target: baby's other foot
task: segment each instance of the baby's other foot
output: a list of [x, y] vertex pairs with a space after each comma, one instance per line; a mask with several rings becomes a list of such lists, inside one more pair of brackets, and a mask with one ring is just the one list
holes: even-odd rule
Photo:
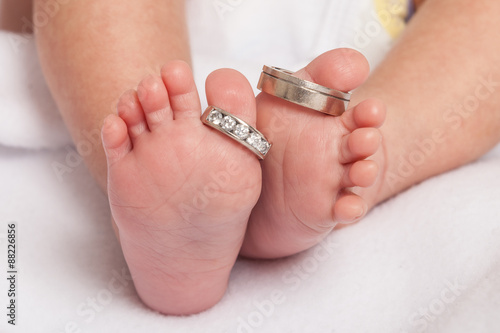
[[[270, 258], [286, 256], [302, 251], [316, 244], [334, 228], [337, 222], [351, 222], [359, 219], [368, 211], [364, 197], [354, 194], [349, 187], [368, 187], [376, 181], [382, 161], [375, 162], [364, 159], [379, 151], [381, 135], [377, 127], [381, 126], [385, 118], [385, 106], [377, 100], [367, 100], [349, 109], [341, 116], [335, 117], [302, 107], [262, 92], [257, 98], [258, 127], [274, 144], [262, 166], [262, 194], [251, 215], [241, 254], [249, 257]], [[369, 71], [368, 63], [360, 53], [347, 49], [339, 49], [324, 53], [293, 75], [327, 87], [343, 91], [349, 91], [356, 88], [367, 78]]]
[[[250, 213], [261, 191], [261, 169], [257, 158], [247, 149], [200, 122], [201, 106], [191, 71], [186, 63], [176, 61], [165, 65], [159, 77], [151, 76], [144, 79], [135, 91], [127, 91], [118, 102], [118, 116], [110, 115], [103, 124], [102, 136], [108, 163], [108, 191], [111, 210], [116, 223], [123, 252], [131, 272], [138, 294], [147, 305], [158, 311], [169, 314], [187, 314], [199, 312], [212, 306], [222, 297], [226, 289], [229, 275], [240, 249]], [[249, 82], [236, 71], [226, 69], [213, 72], [207, 79], [206, 88], [208, 102], [229, 112], [254, 126], [256, 120], [255, 99]]]

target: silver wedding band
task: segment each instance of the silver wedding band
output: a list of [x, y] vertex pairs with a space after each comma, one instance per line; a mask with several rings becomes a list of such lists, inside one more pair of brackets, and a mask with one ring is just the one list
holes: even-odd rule
[[260, 159], [264, 159], [269, 151], [272, 145], [259, 131], [242, 120], [226, 111], [214, 106], [209, 106], [204, 112], [201, 117], [201, 121], [206, 125], [215, 129], [230, 137], [250, 150]]
[[339, 116], [344, 113], [350, 100], [351, 94], [328, 88], [312, 82], [295, 77], [292, 72], [288, 70], [270, 66], [264, 66], [258, 84], [257, 88], [262, 91], [296, 104], [333, 116]]

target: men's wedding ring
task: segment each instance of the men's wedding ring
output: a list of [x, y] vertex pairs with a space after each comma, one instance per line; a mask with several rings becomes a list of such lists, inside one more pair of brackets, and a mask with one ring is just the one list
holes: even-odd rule
[[296, 104], [333, 116], [339, 116], [344, 113], [350, 100], [351, 94], [328, 88], [312, 82], [295, 77], [291, 71], [277, 67], [265, 66], [264, 65], [257, 88], [262, 91]]
[[260, 159], [264, 159], [269, 151], [272, 145], [259, 131], [242, 120], [226, 111], [214, 106], [209, 106], [204, 112], [201, 117], [202, 123], [215, 129], [230, 137], [244, 146], [254, 153]]

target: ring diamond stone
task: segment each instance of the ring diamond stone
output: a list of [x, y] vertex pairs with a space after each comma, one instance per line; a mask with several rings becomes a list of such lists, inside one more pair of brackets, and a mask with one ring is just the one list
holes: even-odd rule
[[264, 159], [269, 151], [272, 145], [265, 137], [265, 136], [256, 129], [237, 117], [222, 109], [213, 106], [209, 106], [202, 115], [201, 119], [204, 124], [213, 128], [232, 138], [233, 139], [246, 147], [256, 155], [260, 159]]

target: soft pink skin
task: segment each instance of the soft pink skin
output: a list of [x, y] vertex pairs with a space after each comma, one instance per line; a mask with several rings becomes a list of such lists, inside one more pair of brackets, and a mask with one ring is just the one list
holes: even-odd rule
[[[474, 160], [500, 142], [500, 96], [497, 85], [481, 86], [484, 81], [498, 82], [500, 75], [500, 44], [495, 42], [500, 26], [500, 2], [488, 0], [428, 0], [417, 13], [400, 39], [381, 64], [355, 92], [351, 104], [359, 106], [343, 119], [352, 121], [336, 125], [326, 134], [333, 137], [338, 153], [351, 150], [356, 161], [371, 151], [356, 151], [360, 141], [375, 142], [362, 133], [350, 136], [349, 140], [341, 140], [352, 128], [377, 126], [363, 120], [380, 117], [382, 106], [371, 98], [385, 101], [388, 117], [380, 130], [384, 143], [371, 158], [375, 163], [358, 161], [351, 166], [331, 153], [324, 155], [338, 168], [329, 168], [337, 177], [332, 176], [317, 189], [319, 199], [317, 209], [311, 209], [311, 216], [307, 216], [306, 207], [297, 208], [303, 215], [291, 225], [305, 233], [285, 229], [280, 217], [267, 216], [275, 230], [258, 227], [265, 219], [270, 207], [285, 208], [298, 199], [287, 194], [287, 202], [267, 207], [259, 203], [251, 222], [243, 253], [257, 257], [273, 257], [290, 253], [312, 245], [332, 227], [335, 220], [348, 220], [360, 212], [364, 213], [378, 203], [421, 181]], [[183, 0], [89, 0], [70, 2], [62, 6], [55, 17], [35, 31], [39, 54], [46, 80], [75, 142], [84, 139], [84, 133], [101, 129], [104, 117], [114, 113], [117, 100], [121, 93], [133, 86], [148, 73], [157, 73], [160, 66], [169, 60], [180, 59], [189, 62], [190, 56]], [[227, 276], [236, 253], [229, 245], [224, 246], [204, 241], [190, 243], [192, 258], [199, 254], [196, 247], [204, 243], [208, 249], [221, 251], [212, 258], [220, 269], [192, 271], [194, 264], [164, 255], [166, 245], [160, 240], [172, 236], [174, 245], [183, 242], [182, 234], [178, 239], [167, 229], [145, 236], [155, 224], [171, 226], [179, 221], [141, 218], [137, 224], [123, 219], [119, 233], [125, 238], [121, 243], [142, 300], [155, 310], [173, 314], [194, 313], [215, 304], [226, 288]], [[139, 134], [147, 139], [134, 138], [142, 126], [132, 128], [141, 112], [127, 112], [123, 104], [137, 104], [135, 93], [129, 93], [121, 100], [120, 117], [111, 116], [104, 127], [110, 161], [117, 162], [111, 168], [118, 169], [120, 158], [131, 166], [134, 155], [154, 155], [154, 151], [141, 150], [139, 142], [152, 141], [159, 152], [170, 144], [158, 139], [158, 135], [169, 136], [161, 130]], [[406, 158], [419, 147], [415, 143], [434, 139], [434, 149], [424, 162], [409, 175], [400, 176], [400, 157]], [[83, 157], [97, 183], [106, 191], [108, 166], [102, 147], [97, 145], [91, 154]], [[467, 97], [476, 96], [479, 87], [482, 95], [493, 90], [472, 113], [455, 107]], [[365, 77], [352, 75], [357, 69], [348, 66], [356, 62], [346, 57], [337, 67], [325, 70], [351, 73], [352, 87], [360, 83]], [[141, 182], [146, 187], [158, 174], [146, 174], [142, 168], [122, 178], [128, 182]], [[259, 102], [259, 122], [267, 123], [265, 115], [267, 111], [278, 107], [272, 99], [261, 96]], [[293, 151], [293, 146], [274, 146], [276, 162], [294, 166], [294, 158], [278, 152]], [[291, 246], [281, 239], [284, 249], [275, 248], [264, 238], [283, 234], [287, 239], [302, 240], [300, 244]], [[276, 185], [276, 179], [268, 180], [266, 174], [285, 172], [271, 165], [271, 156], [264, 164], [264, 186]], [[339, 189], [354, 185], [364, 186], [353, 190], [358, 196], [340, 194], [339, 198], [334, 197]], [[50, 0], [34, 0], [34, 12], [40, 12]], [[243, 236], [245, 221], [235, 221], [230, 225], [242, 231], [238, 244]], [[269, 198], [279, 198], [279, 190], [263, 190]], [[309, 77], [318, 82], [333, 83], [322, 78], [320, 72], [319, 77]], [[226, 234], [228, 244], [240, 231]], [[377, 164], [379, 171], [373, 186], [367, 188], [376, 172]], [[335, 83], [349, 86], [345, 77]], [[227, 145], [227, 138], [218, 138], [221, 145]], [[314, 165], [305, 163], [300, 167], [313, 169]], [[223, 103], [227, 98], [223, 96], [213, 102]], [[159, 166], [163, 160], [148, 158]], [[170, 282], [174, 289], [165, 289], [165, 282]], [[304, 190], [303, 184], [294, 184], [295, 188]], [[118, 201], [120, 193], [110, 200]], [[359, 169], [366, 169], [365, 177]], [[152, 203], [158, 204], [153, 194]]]
[[[351, 192], [348, 187], [358, 186], [369, 187], [375, 182], [381, 162], [363, 160], [378, 151], [381, 141], [381, 135], [378, 129], [385, 119], [385, 107], [379, 100], [367, 100], [349, 109], [339, 117], [332, 117], [288, 102], [262, 92], [257, 98], [258, 127], [272, 139], [274, 145], [263, 164], [263, 191], [259, 201], [252, 213], [241, 253], [246, 256], [261, 258], [275, 258], [295, 254], [316, 244], [335, 227], [337, 222], [351, 222], [360, 218], [366, 213], [367, 204], [363, 198]], [[346, 91], [354, 90], [367, 78], [369, 70], [366, 60], [360, 53], [347, 49], [339, 49], [322, 54], [294, 75], [330, 88]]]
[[[164, 313], [184, 314], [202, 311], [217, 302], [225, 291], [230, 271], [240, 250], [243, 240], [258, 227], [263, 234], [267, 229], [257, 224], [250, 226], [246, 237], [245, 232], [250, 213], [261, 193], [261, 168], [257, 158], [245, 148], [204, 125], [200, 122], [200, 103], [191, 73], [186, 63], [175, 61], [169, 63], [163, 68], [161, 77], [149, 76], [142, 80], [137, 89], [124, 92], [118, 103], [118, 116], [112, 114], [106, 118], [102, 132], [103, 143], [108, 160], [108, 191], [111, 208], [125, 257], [132, 273], [137, 291], [146, 304]], [[332, 144], [330, 157], [324, 154], [324, 145], [311, 154], [327, 156], [322, 161], [332, 166], [333, 188], [325, 193], [326, 188], [316, 187], [322, 183], [331, 185], [320, 173], [322, 165], [301, 163], [300, 150], [289, 153], [296, 159], [277, 168], [286, 172], [294, 172], [303, 164], [304, 170], [299, 172], [314, 174], [320, 178], [308, 177], [308, 186], [317, 188], [318, 196], [327, 196], [331, 191], [334, 197], [347, 186], [372, 185], [379, 169], [375, 162], [360, 160], [378, 150], [380, 139], [378, 130], [367, 126], [378, 126], [383, 120], [383, 109], [377, 101], [366, 101], [340, 118], [329, 117], [299, 109], [296, 115], [290, 117], [295, 124], [312, 117], [311, 127], [331, 121], [332, 134], [324, 139]], [[218, 70], [207, 79], [207, 96], [209, 103], [224, 109], [252, 124], [256, 123], [256, 107], [250, 84], [238, 73], [231, 70]], [[366, 205], [361, 198], [354, 195], [343, 195], [336, 204], [336, 219], [351, 220], [363, 214]], [[348, 75], [336, 75], [339, 82], [351, 82], [339, 87], [346, 90], [363, 81], [365, 70]], [[275, 145], [267, 160], [272, 162], [287, 153], [283, 138], [273, 133]], [[294, 191], [263, 192], [261, 199], [271, 195], [269, 203], [293, 197]], [[282, 224], [288, 218], [284, 214], [281, 220], [271, 221], [280, 235], [299, 229], [295, 226]], [[344, 54], [345, 50], [338, 50], [319, 58], [311, 65], [317, 68], [330, 65], [324, 62]], [[312, 245], [310, 232], [294, 233], [297, 243]], [[306, 209], [313, 205], [316, 197], [311, 196], [292, 203]], [[269, 101], [272, 107], [282, 107], [288, 112], [294, 112], [288, 103], [275, 99]], [[353, 68], [367, 68], [364, 58], [355, 53]], [[316, 131], [318, 136], [309, 138], [306, 131], [302, 139], [319, 142], [326, 133]], [[214, 183], [221, 172], [226, 174], [223, 187]], [[321, 225], [316, 227], [324, 234], [328, 229]], [[267, 170], [265, 161], [262, 167], [270, 174], [277, 170]], [[258, 114], [265, 120], [265, 108]], [[208, 199], [201, 203], [194, 198]], [[331, 220], [332, 203], [328, 208]], [[292, 249], [298, 253], [304, 247]], [[280, 247], [286, 249], [284, 242]]]
[[[216, 131], [201, 123], [199, 98], [189, 67], [186, 63], [176, 61], [168, 63], [163, 69], [161, 77], [149, 76], [140, 83], [136, 91], [128, 91], [122, 96], [118, 105], [118, 116], [112, 114], [106, 119], [101, 133], [108, 161], [108, 191], [112, 213], [117, 225], [122, 248], [139, 294], [147, 305], [163, 313], [186, 314], [202, 311], [217, 302], [225, 292], [230, 272], [240, 249], [249, 215], [259, 196], [261, 189], [261, 170], [258, 160], [250, 151]], [[226, 69], [214, 72], [207, 80], [207, 97], [210, 104], [219, 106], [253, 125], [256, 118], [255, 101], [251, 87], [245, 78], [236, 71]]]

